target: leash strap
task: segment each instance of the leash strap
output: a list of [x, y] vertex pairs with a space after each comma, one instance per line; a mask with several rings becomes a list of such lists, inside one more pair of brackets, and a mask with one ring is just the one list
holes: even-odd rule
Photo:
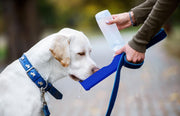
[[[139, 68], [143, 65], [144, 61], [142, 63], [136, 64], [132, 63], [127, 61], [125, 53], [123, 53], [121, 54], [116, 56], [116, 57], [120, 57], [120, 59], [118, 65], [116, 74], [113, 88], [111, 95], [111, 96], [108, 107], [107, 111], [105, 116], [110, 116], [111, 113], [114, 106], [114, 104], [117, 96], [120, 80], [120, 74], [122, 66], [124, 66], [128, 68], [135, 69]], [[167, 36], [164, 30], [162, 29], [154, 36], [146, 47], [147, 49], [157, 43], [162, 40]]]
[[45, 91], [46, 93], [45, 89], [41, 88], [41, 97], [43, 105], [42, 112], [43, 110], [44, 116], [50, 116], [50, 113], [48, 108], [47, 103], [45, 99]]
[[120, 78], [120, 72], [123, 65], [123, 59], [124, 53], [122, 54], [120, 54], [120, 59], [117, 70], [114, 83], [113, 89], [111, 95], [111, 97], [109, 103], [108, 109], [106, 113], [106, 116], [110, 116], [111, 113], [116, 99], [119, 86]]
[[110, 100], [109, 103], [107, 111], [105, 116], [110, 116], [111, 113], [114, 106], [114, 105], [117, 95], [119, 87], [120, 79], [120, 73], [123, 65], [124, 66], [128, 68], [135, 69], [140, 68], [143, 64], [144, 62], [137, 64], [131, 63], [126, 60], [126, 56], [125, 53], [123, 53], [115, 57], [120, 57], [120, 59], [118, 65], [116, 74], [113, 87]]
[[[89, 90], [103, 80], [116, 71], [117, 71], [118, 64], [120, 59], [120, 57], [118, 54], [109, 65], [103, 67], [95, 73], [83, 81], [81, 81], [79, 82], [85, 90]], [[162, 28], [152, 39], [146, 47], [148, 48], [153, 45], [157, 43], [162, 40], [167, 36], [164, 30]], [[143, 62], [139, 64], [135, 64], [129, 62], [124, 59], [127, 62], [123, 62], [130, 68], [135, 68], [134, 65], [136, 65], [136, 68], [138, 68], [142, 66]]]

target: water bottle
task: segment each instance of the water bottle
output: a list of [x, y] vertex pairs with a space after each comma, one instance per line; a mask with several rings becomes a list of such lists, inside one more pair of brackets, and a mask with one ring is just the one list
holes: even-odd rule
[[95, 15], [96, 20], [102, 32], [111, 48], [115, 51], [116, 51], [121, 48], [125, 45], [125, 43], [116, 25], [117, 24], [112, 24], [110, 25], [106, 24], [106, 21], [111, 20], [113, 19], [109, 11], [108, 10], [104, 10], [100, 12]]

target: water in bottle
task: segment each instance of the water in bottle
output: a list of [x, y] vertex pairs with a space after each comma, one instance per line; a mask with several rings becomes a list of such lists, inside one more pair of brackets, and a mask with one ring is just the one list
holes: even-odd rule
[[116, 51], [124, 46], [125, 44], [124, 40], [123, 40], [121, 35], [116, 25], [117, 24], [112, 24], [110, 25], [106, 24], [106, 21], [111, 20], [113, 19], [109, 11], [107, 10], [103, 10], [105, 11], [102, 11], [96, 14], [95, 17], [98, 24], [102, 32], [111, 48], [115, 51]]

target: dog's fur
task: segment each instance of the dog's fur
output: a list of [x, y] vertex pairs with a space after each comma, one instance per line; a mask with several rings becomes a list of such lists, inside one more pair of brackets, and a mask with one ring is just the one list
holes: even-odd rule
[[[39, 42], [28, 51], [25, 54], [31, 63], [38, 71], [44, 79], [52, 83], [64, 77], [69, 76], [75, 80], [83, 80], [95, 72], [96, 68], [96, 64], [94, 62], [90, 57], [91, 47], [87, 37], [81, 32], [72, 29], [66, 28], [60, 31], [45, 38]], [[17, 59], [13, 63], [6, 67], [4, 71], [0, 75], [0, 116], [41, 116], [41, 110], [42, 106], [40, 89], [30, 80], [25, 71]]]

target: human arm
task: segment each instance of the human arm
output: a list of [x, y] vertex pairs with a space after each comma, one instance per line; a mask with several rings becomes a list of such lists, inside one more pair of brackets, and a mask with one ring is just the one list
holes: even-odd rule
[[[128, 12], [124, 13], [121, 13], [116, 15], [112, 15], [113, 19], [114, 20], [110, 20], [108, 24], [111, 24], [116, 23], [117, 26], [119, 30], [125, 29], [126, 28], [132, 26], [132, 23], [131, 22], [129, 13], [131, 13], [132, 20], [134, 24], [138, 25], [144, 22], [144, 21], [147, 17], [148, 15], [151, 11], [154, 5], [157, 0], [146, 0], [146, 1], [132, 9], [131, 10], [128, 14]], [[145, 53], [143, 53], [139, 52], [134, 49], [132, 49], [127, 43], [124, 47], [116, 51], [115, 55], [120, 54], [123, 52], [126, 52], [127, 56], [128, 57], [126, 57], [129, 62], [138, 63], [143, 61], [145, 57]]]
[[[130, 27], [132, 25], [131, 22], [129, 15], [129, 13], [127, 12], [123, 13], [117, 14], [112, 15], [112, 17], [113, 19], [106, 22], [108, 24], [112, 24], [116, 23], [117, 26], [119, 30], [120, 30]], [[130, 12], [132, 17], [132, 21], [135, 22], [134, 15], [132, 11]]]
[[131, 19], [130, 21], [130, 16], [131, 14], [132, 22], [136, 25], [138, 25], [144, 22], [144, 21], [147, 17], [148, 15], [151, 11], [153, 7], [153, 6], [157, 0], [146, 0], [146, 1], [139, 5], [131, 9], [131, 12], [130, 10], [128, 14], [128, 12], [117, 14], [112, 15], [113, 20], [111, 20], [107, 21], [107, 24], [111, 24], [116, 23], [117, 26], [119, 30], [121, 30], [129, 27], [132, 26]]
[[[154, 6], [152, 10], [145, 10], [146, 12], [150, 12], [149, 16], [148, 17], [142, 26], [137, 33], [129, 43], [121, 49], [117, 50], [115, 54], [119, 54], [123, 52], [126, 52], [127, 58], [127, 60], [131, 62], [136, 63], [143, 60], [145, 55], [146, 45], [147, 44], [148, 44], [151, 38], [158, 32], [161, 27], [170, 16], [179, 4], [179, 0], [170, 0], [172, 1], [166, 0], [158, 0]], [[141, 4], [140, 6], [133, 8], [137, 10], [135, 11], [135, 10], [132, 9], [132, 10], [135, 14], [134, 15], [135, 20], [138, 20], [140, 24], [141, 23], [145, 20], [145, 18], [143, 19], [147, 14], [142, 16], [142, 17], [137, 16], [138, 12], [135, 12], [138, 11], [143, 11]], [[149, 9], [151, 9], [150, 7]], [[140, 20], [141, 19], [143, 20]], [[137, 23], [138, 25], [138, 22]]]
[[146, 50], [146, 46], [154, 35], [159, 31], [162, 26], [166, 21], [172, 14], [174, 11], [178, 6], [180, 0], [157, 0], [147, 19], [146, 19], [144, 23], [133, 38], [129, 43], [128, 43], [130, 47], [139, 52], [144, 53]]
[[133, 22], [137, 25], [142, 24], [146, 19], [151, 11], [157, 0], [146, 0], [146, 1], [135, 7], [130, 10], [132, 11], [134, 15], [133, 16], [135, 22]]

